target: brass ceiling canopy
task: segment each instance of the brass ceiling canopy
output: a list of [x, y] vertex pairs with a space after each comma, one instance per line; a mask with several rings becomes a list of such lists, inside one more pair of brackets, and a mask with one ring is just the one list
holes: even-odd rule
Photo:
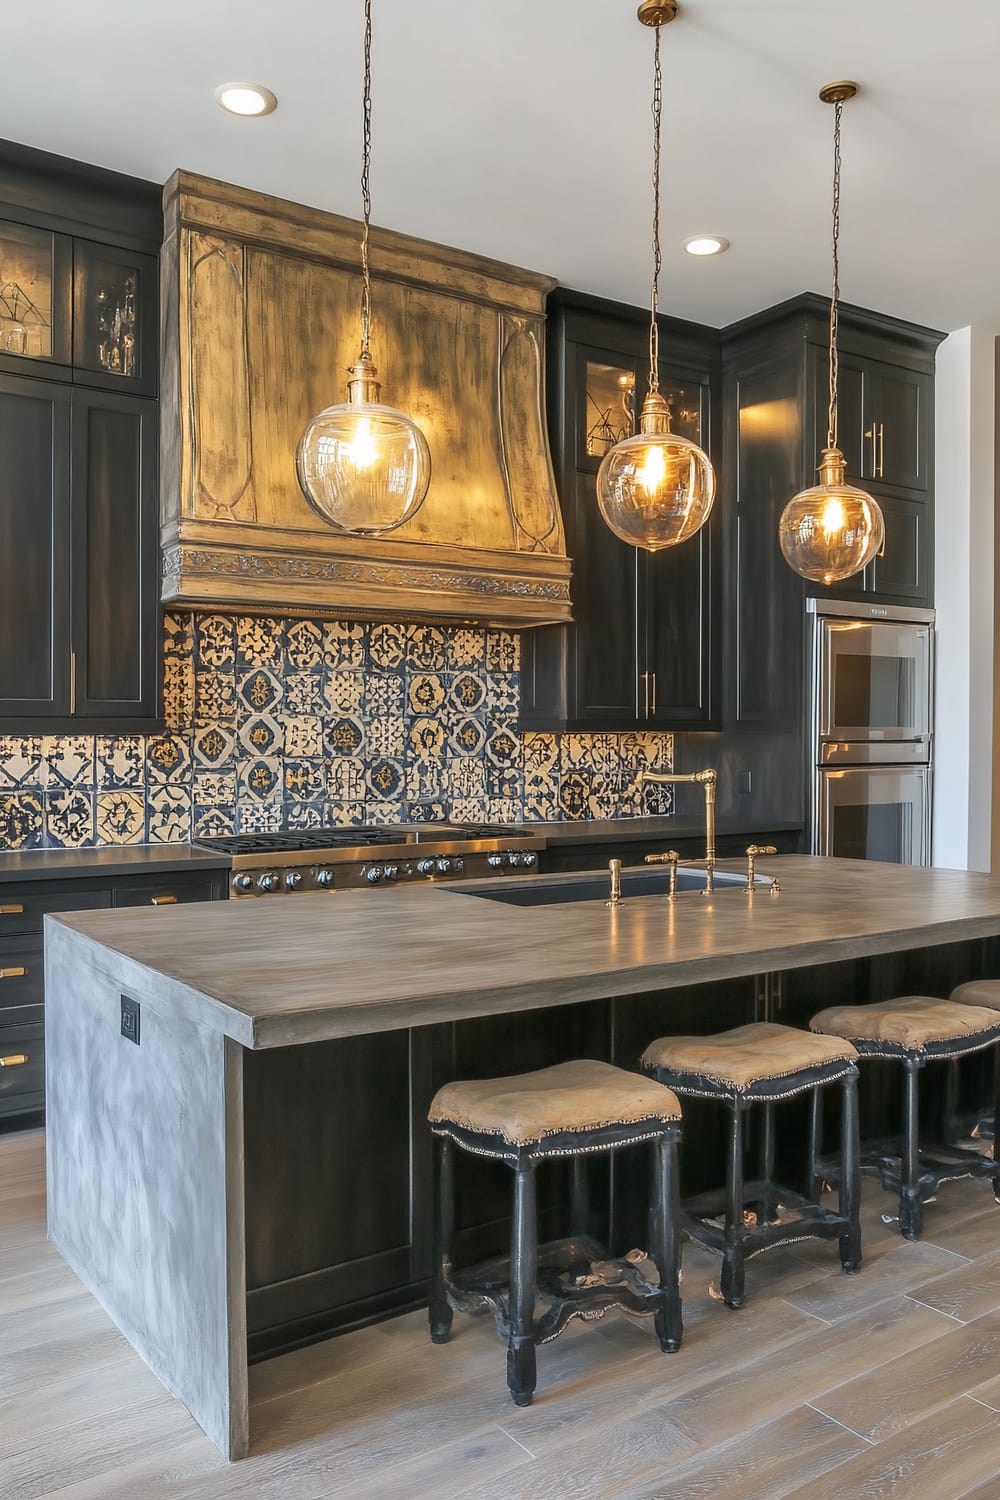
[[668, 24], [676, 18], [679, 9], [678, 0], [641, 0], [637, 11], [638, 19], [645, 25], [652, 27], [657, 27]]
[[820, 89], [819, 96], [822, 102], [831, 104], [842, 103], [854, 98], [859, 93], [859, 85], [855, 82], [847, 80], [842, 80], [827, 84]]

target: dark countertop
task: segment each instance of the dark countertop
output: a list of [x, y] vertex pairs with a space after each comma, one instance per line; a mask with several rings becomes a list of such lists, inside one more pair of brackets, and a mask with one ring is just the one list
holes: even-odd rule
[[[662, 839], [705, 838], [705, 820], [703, 815], [682, 817], [664, 816], [610, 820], [549, 822], [530, 824], [532, 829], [545, 837], [550, 845], [583, 845], [602, 842], [619, 843]], [[748, 838], [773, 833], [802, 831], [803, 823], [757, 817], [741, 819], [717, 819], [716, 837], [745, 834]]]
[[122, 876], [204, 870], [228, 869], [230, 864], [228, 856], [182, 844], [167, 845], [139, 845], [93, 848], [0, 852], [0, 884], [99, 876]]

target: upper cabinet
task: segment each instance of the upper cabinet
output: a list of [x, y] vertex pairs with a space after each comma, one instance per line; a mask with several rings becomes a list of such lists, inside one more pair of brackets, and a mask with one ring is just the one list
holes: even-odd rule
[[157, 449], [158, 445], [157, 254], [162, 222], [157, 188], [7, 145], [0, 152], [0, 442], [5, 482], [0, 517], [0, 732], [152, 730], [158, 723], [159, 670]]
[[[713, 580], [717, 563], [716, 518], [686, 543], [653, 556], [624, 544], [607, 528], [596, 503], [596, 475], [605, 453], [636, 429], [648, 381], [648, 324], [644, 312], [560, 289], [549, 301], [547, 355], [550, 440], [573, 571], [574, 624], [536, 630], [522, 640], [522, 722], [529, 728], [559, 730], [711, 728], [717, 711], [718, 635], [713, 614]], [[719, 335], [687, 324], [661, 318], [660, 388], [671, 408], [673, 430], [711, 449], [718, 387]]]

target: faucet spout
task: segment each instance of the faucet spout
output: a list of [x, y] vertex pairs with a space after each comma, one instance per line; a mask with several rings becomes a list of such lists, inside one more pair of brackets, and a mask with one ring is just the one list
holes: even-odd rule
[[638, 785], [648, 782], [654, 784], [674, 784], [689, 783], [701, 785], [704, 790], [706, 836], [706, 861], [711, 868], [716, 861], [715, 812], [715, 798], [718, 775], [716, 769], [710, 768], [686, 774], [653, 772], [640, 767], [637, 778]]

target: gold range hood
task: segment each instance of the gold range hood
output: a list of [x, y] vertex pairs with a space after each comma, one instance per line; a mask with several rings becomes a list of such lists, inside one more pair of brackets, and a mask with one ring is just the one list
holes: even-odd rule
[[372, 278], [378, 283], [373, 337], [392, 382], [383, 396], [415, 418], [429, 442], [434, 472], [426, 501], [411, 520], [388, 536], [349, 536], [322, 522], [300, 491], [294, 462], [298, 437], [313, 414], [338, 397], [356, 352], [360, 227], [357, 222], [179, 171], [165, 188], [165, 243], [162, 261], [163, 373], [161, 437], [162, 600], [168, 604], [249, 612], [479, 622], [518, 628], [569, 620], [571, 571], [548, 449], [544, 409], [544, 306], [551, 279], [455, 250], [374, 228], [371, 233]]

